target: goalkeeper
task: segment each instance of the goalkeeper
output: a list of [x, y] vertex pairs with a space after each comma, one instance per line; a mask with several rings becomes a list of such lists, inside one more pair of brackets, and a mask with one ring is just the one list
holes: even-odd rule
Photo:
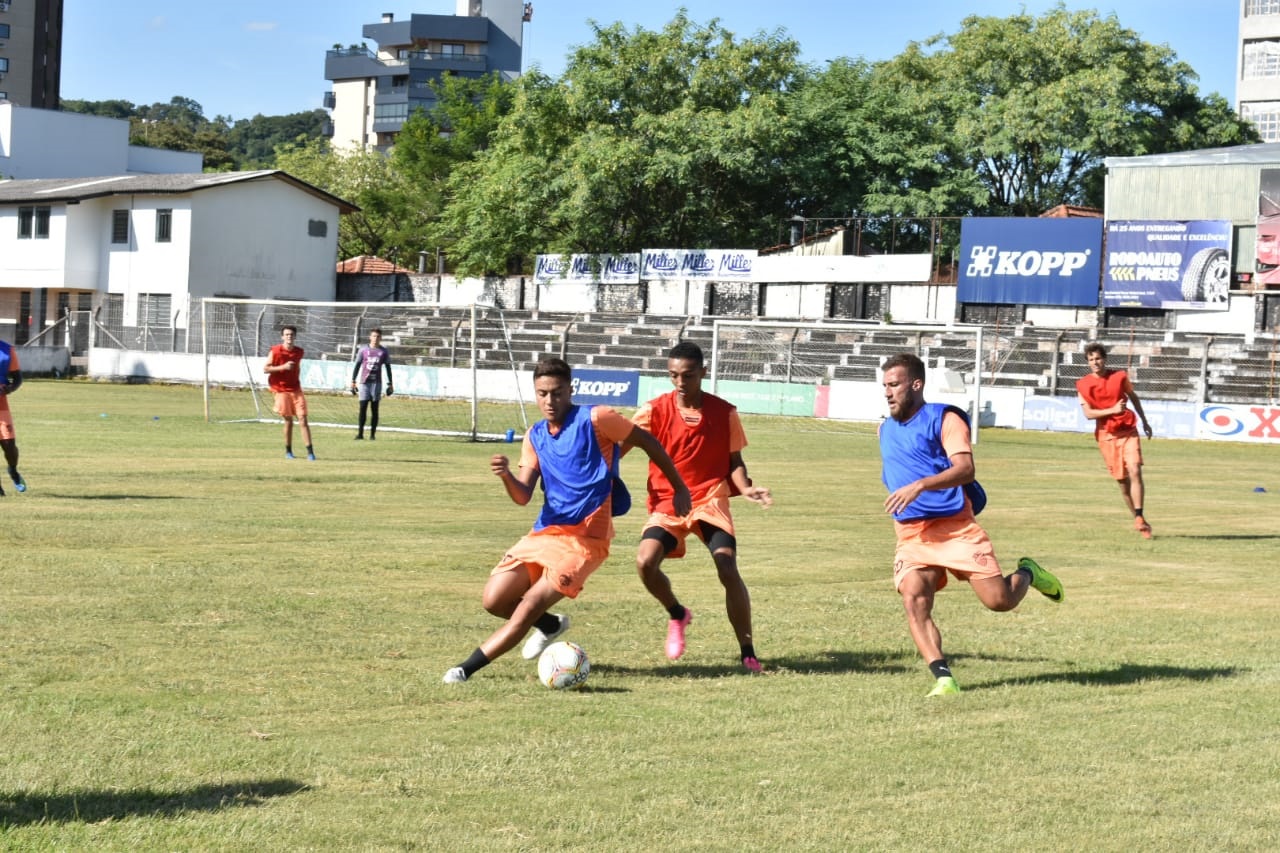
[[359, 398], [358, 430], [355, 440], [363, 440], [366, 420], [369, 424], [369, 440], [375, 440], [379, 417], [379, 404], [382, 394], [382, 370], [386, 373], [386, 393], [389, 397], [394, 393], [390, 352], [381, 345], [382, 330], [374, 327], [369, 334], [369, 343], [358, 352], [353, 368], [350, 390]]

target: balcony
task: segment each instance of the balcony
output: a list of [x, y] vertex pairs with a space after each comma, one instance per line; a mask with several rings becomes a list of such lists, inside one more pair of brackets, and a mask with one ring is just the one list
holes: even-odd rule
[[322, 104], [324, 109], [331, 110], [336, 107], [336, 99], [333, 91], [324, 92]]

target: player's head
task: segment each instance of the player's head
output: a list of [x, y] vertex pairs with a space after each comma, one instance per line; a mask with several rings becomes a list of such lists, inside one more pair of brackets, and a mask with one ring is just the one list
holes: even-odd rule
[[297, 333], [297, 328], [293, 325], [285, 325], [281, 327], [281, 338], [286, 345], [292, 345]]
[[543, 358], [536, 364], [533, 372], [536, 401], [541, 412], [551, 424], [559, 426], [572, 406], [572, 370], [566, 361], [556, 357]]
[[701, 384], [707, 373], [701, 348], [693, 342], [682, 341], [670, 349], [668, 356], [668, 376], [676, 390], [677, 397], [682, 405], [695, 407], [700, 405], [702, 391]]
[[908, 420], [920, 409], [924, 402], [925, 367], [920, 358], [911, 353], [902, 353], [889, 357], [882, 366], [882, 382], [890, 416], [901, 422]]
[[382, 335], [382, 330], [376, 327], [371, 329], [369, 333], [370, 346], [378, 346], [380, 343]]
[[1102, 373], [1106, 367], [1106, 349], [1100, 342], [1091, 342], [1086, 346], [1084, 350], [1087, 362], [1091, 372], [1098, 374]]

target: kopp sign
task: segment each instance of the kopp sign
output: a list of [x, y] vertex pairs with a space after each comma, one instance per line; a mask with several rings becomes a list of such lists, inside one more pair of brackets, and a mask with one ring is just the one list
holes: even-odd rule
[[1054, 219], [984, 218], [967, 218], [962, 223], [960, 268], [957, 296], [961, 302], [1092, 307], [1097, 305], [1101, 266], [1102, 220], [1092, 218]]
[[572, 399], [575, 404], [593, 405], [598, 404], [616, 407], [637, 405], [638, 394], [639, 374], [633, 371], [618, 371], [579, 369], [574, 368], [573, 372], [572, 385]]

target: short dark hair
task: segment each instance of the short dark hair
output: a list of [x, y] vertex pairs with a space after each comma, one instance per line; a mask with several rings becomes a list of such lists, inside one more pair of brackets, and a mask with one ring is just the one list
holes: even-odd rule
[[888, 358], [882, 365], [882, 372], [886, 372], [892, 368], [904, 368], [910, 380], [918, 379], [924, 381], [926, 377], [925, 365], [919, 357], [912, 353], [899, 353]]
[[572, 370], [566, 361], [557, 357], [547, 357], [538, 361], [532, 374], [535, 380], [544, 376], [558, 377], [570, 382], [572, 375]]
[[1097, 353], [1105, 359], [1107, 355], [1107, 351], [1104, 345], [1097, 341], [1091, 342], [1085, 346], [1084, 351], [1086, 357], [1094, 353]]
[[297, 332], [297, 326], [291, 325], [285, 325], [281, 327], [281, 333], [288, 331], [292, 331], [296, 336]]
[[369, 333], [371, 334], [376, 333], [382, 335], [383, 333], [381, 327], [375, 327], [371, 329], [370, 328]]
[[688, 360], [695, 362], [697, 366], [701, 367], [704, 363], [704, 355], [700, 346], [692, 341], [682, 340], [675, 345], [668, 351], [668, 359]]

